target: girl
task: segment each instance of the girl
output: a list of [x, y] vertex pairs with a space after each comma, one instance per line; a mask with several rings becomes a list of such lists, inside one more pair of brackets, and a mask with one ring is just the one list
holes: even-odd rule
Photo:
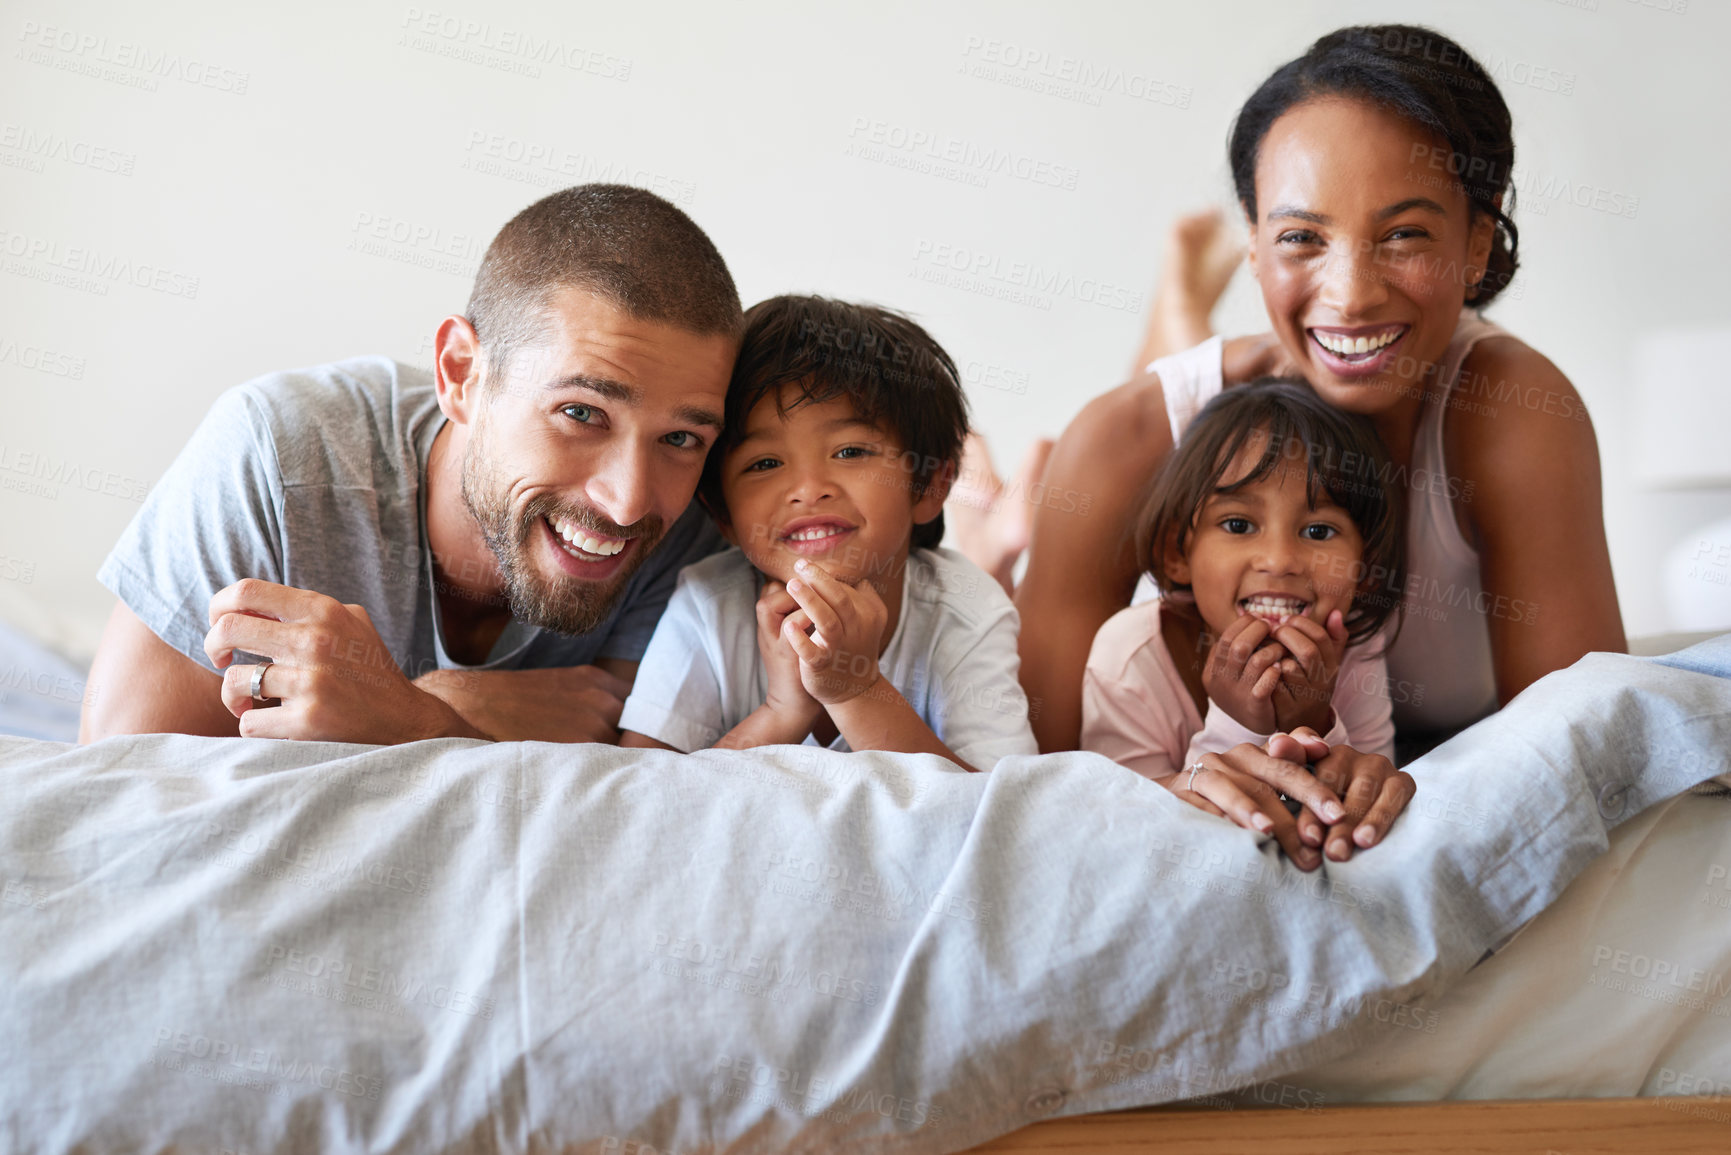
[[[1380, 634], [1399, 601], [1404, 557], [1401, 480], [1369, 419], [1331, 407], [1302, 382], [1267, 379], [1224, 392], [1203, 408], [1156, 477], [1137, 526], [1137, 552], [1161, 596], [1116, 613], [1097, 633], [1084, 671], [1081, 746], [1112, 758], [1218, 815], [1224, 811], [1206, 797], [1207, 756], [1307, 727], [1326, 742], [1389, 757], [1395, 736]], [[1374, 828], [1383, 829], [1410, 797], [1410, 778], [1392, 774]], [[1242, 824], [1270, 833], [1276, 821], [1263, 809], [1247, 808], [1233, 815]], [[1320, 825], [1299, 822], [1300, 842], [1319, 845]], [[1346, 857], [1343, 840], [1330, 856]]]

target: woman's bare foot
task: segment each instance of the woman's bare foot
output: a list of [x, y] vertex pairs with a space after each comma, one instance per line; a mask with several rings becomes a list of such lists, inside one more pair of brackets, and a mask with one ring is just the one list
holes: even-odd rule
[[1027, 452], [1016, 475], [1007, 485], [995, 474], [988, 445], [978, 433], [969, 433], [965, 439], [960, 471], [945, 506], [946, 522], [959, 550], [997, 580], [1007, 592], [1013, 592], [1013, 571], [1017, 561], [1029, 544], [1033, 512], [1029, 494], [1043, 474], [1054, 443], [1048, 438], [1037, 439]]
[[1211, 314], [1245, 256], [1244, 239], [1216, 207], [1178, 217], [1169, 233], [1160, 279], [1152, 303], [1143, 342], [1133, 373], [1139, 373], [1154, 359], [1192, 347], [1212, 335]]

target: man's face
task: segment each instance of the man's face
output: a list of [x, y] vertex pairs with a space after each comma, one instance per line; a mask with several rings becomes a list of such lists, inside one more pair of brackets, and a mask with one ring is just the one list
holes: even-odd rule
[[603, 298], [574, 288], [553, 295], [539, 341], [516, 349], [501, 375], [488, 367], [463, 462], [463, 496], [503, 574], [514, 618], [569, 635], [587, 633], [605, 620], [630, 577], [692, 500], [708, 448], [718, 435], [736, 343], [726, 336], [702, 336], [659, 322], [637, 319]]

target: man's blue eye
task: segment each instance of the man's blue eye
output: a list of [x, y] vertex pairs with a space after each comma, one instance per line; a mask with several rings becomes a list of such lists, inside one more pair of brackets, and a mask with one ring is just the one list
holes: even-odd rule
[[574, 420], [580, 423], [587, 424], [591, 422], [595, 415], [595, 411], [591, 406], [573, 404], [565, 407], [560, 411], [569, 416]]
[[676, 448], [683, 448], [694, 447], [700, 444], [699, 440], [696, 435], [688, 431], [677, 431], [666, 436], [665, 440]]

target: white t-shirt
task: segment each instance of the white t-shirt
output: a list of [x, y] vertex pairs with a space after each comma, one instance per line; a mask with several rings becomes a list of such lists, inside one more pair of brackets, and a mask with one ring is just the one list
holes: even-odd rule
[[[1206, 718], [1202, 717], [1169, 651], [1160, 628], [1161, 601], [1153, 599], [1120, 611], [1099, 630], [1092, 645], [1084, 676], [1081, 748], [1104, 755], [1149, 778], [1159, 778], [1194, 763], [1203, 753], [1223, 753], [1244, 741], [1262, 745], [1271, 735], [1253, 733], [1211, 700]], [[1346, 744], [1361, 752], [1393, 757], [1394, 729], [1381, 636], [1346, 649], [1331, 702], [1336, 721], [1324, 740], [1331, 745]]]
[[[941, 549], [911, 551], [905, 571], [901, 612], [888, 645], [879, 660], [880, 670], [947, 747], [972, 767], [989, 771], [1000, 757], [1038, 753], [1028, 717], [1028, 701], [1018, 682], [1018, 614], [999, 584], [957, 552]], [[763, 580], [739, 549], [730, 549], [685, 567], [640, 664], [619, 725], [687, 752], [710, 747], [767, 700], [767, 678], [757, 645], [756, 604]], [[845, 740], [838, 737], [830, 748], [847, 752]]]

